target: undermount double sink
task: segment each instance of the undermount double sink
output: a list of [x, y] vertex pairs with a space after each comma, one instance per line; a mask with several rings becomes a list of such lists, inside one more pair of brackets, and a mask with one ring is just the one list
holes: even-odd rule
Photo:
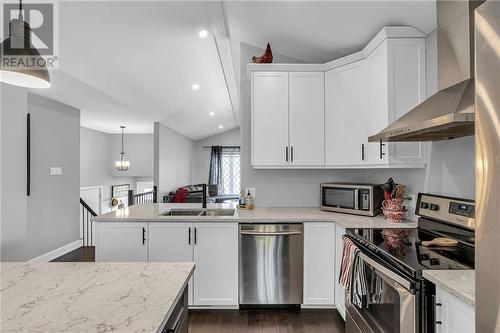
[[234, 216], [235, 212], [235, 209], [172, 209], [168, 211], [161, 214], [161, 216]]

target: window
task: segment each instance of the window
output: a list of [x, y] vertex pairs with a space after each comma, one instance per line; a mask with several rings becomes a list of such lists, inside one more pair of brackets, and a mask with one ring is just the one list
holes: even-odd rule
[[219, 186], [219, 195], [240, 195], [240, 148], [232, 148], [222, 147], [221, 166], [221, 182]]

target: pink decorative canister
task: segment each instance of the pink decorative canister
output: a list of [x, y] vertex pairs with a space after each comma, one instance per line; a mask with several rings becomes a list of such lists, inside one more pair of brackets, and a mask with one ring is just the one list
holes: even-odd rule
[[406, 214], [406, 207], [402, 205], [403, 200], [399, 199], [395, 199], [391, 198], [392, 199], [387, 199], [382, 202], [382, 211], [388, 222], [395, 223], [400, 223]]

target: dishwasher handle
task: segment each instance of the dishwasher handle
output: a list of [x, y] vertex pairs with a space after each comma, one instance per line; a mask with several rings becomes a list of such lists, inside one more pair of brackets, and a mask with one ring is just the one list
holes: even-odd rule
[[286, 231], [268, 232], [248, 231], [240, 231], [240, 234], [245, 235], [267, 236], [282, 236], [295, 235], [299, 235], [303, 233], [300, 231]]

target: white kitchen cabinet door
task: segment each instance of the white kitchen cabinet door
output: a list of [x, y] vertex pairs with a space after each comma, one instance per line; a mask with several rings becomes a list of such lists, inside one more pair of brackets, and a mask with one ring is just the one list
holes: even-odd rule
[[118, 261], [133, 262], [148, 262], [148, 229], [147, 222], [95, 222], [97, 238], [95, 247], [96, 257], [96, 261], [107, 261], [114, 262]]
[[289, 129], [290, 141], [289, 145], [290, 153], [290, 161], [292, 165], [303, 166], [320, 166], [324, 165], [324, 72], [291, 72], [289, 75], [289, 113], [290, 125]]
[[475, 333], [475, 311], [473, 307], [465, 303], [456, 297], [444, 290], [436, 286], [436, 333]]
[[251, 126], [252, 130], [252, 148], [252, 166], [284, 166], [289, 164], [287, 157], [288, 141], [288, 72], [262, 72], [260, 73], [253, 73], [252, 80], [252, 122]]
[[[193, 235], [194, 229], [191, 222], [172, 223], [158, 222], [150, 222], [148, 231], [149, 237], [148, 243], [149, 261], [156, 262], [189, 262], [194, 260], [193, 255], [193, 243], [194, 245]], [[193, 280], [191, 277], [188, 287], [189, 305], [194, 305], [194, 300]]]
[[311, 306], [317, 305], [334, 307], [335, 302], [335, 223], [329, 223], [321, 222], [317, 223], [309, 222], [304, 224], [304, 304]]
[[[425, 90], [425, 38], [394, 38], [385, 40], [366, 58], [367, 64], [367, 106], [366, 110], [367, 136], [374, 135], [405, 114], [426, 99]], [[423, 165], [426, 161], [426, 144], [418, 142], [408, 143], [367, 143], [366, 155], [368, 164], [388, 164], [392, 166]]]
[[193, 261], [193, 230], [192, 223], [188, 222], [184, 223], [149, 222], [149, 261], [157, 262], [182, 262]]
[[[397, 120], [426, 99], [425, 54], [425, 39], [422, 38], [418, 39], [390, 39], [388, 43], [388, 70], [389, 84], [388, 88], [389, 110], [389, 124]], [[425, 163], [426, 144], [418, 142], [406, 142], [404, 143], [390, 143], [387, 145], [390, 164], [398, 164]]]
[[[367, 74], [367, 87], [366, 94], [367, 98], [366, 111], [366, 131], [367, 136], [373, 135], [377, 133], [388, 125], [388, 114], [389, 110], [388, 99], [388, 77], [387, 40], [381, 44], [366, 58]], [[373, 164], [383, 164], [388, 162], [387, 153], [381, 157], [379, 143], [367, 143], [366, 150], [366, 162]], [[364, 140], [368, 141], [368, 137]]]
[[196, 266], [194, 276], [194, 305], [208, 305], [233, 306], [238, 304], [238, 224], [229, 222], [221, 223], [216, 223], [205, 222], [201, 223], [194, 223], [194, 257]]
[[359, 165], [364, 164], [365, 154], [365, 146], [367, 139], [366, 135], [367, 131], [366, 126], [368, 119], [366, 119], [366, 60], [362, 60], [330, 70], [325, 75], [325, 122], [326, 166]]
[[344, 319], [344, 321], [346, 317], [345, 298], [345, 290], [339, 283], [339, 279], [342, 262], [343, 250], [343, 245], [344, 243], [342, 238], [345, 233], [345, 227], [344, 227], [336, 223], [335, 238], [335, 292], [335, 305], [337, 309]]

